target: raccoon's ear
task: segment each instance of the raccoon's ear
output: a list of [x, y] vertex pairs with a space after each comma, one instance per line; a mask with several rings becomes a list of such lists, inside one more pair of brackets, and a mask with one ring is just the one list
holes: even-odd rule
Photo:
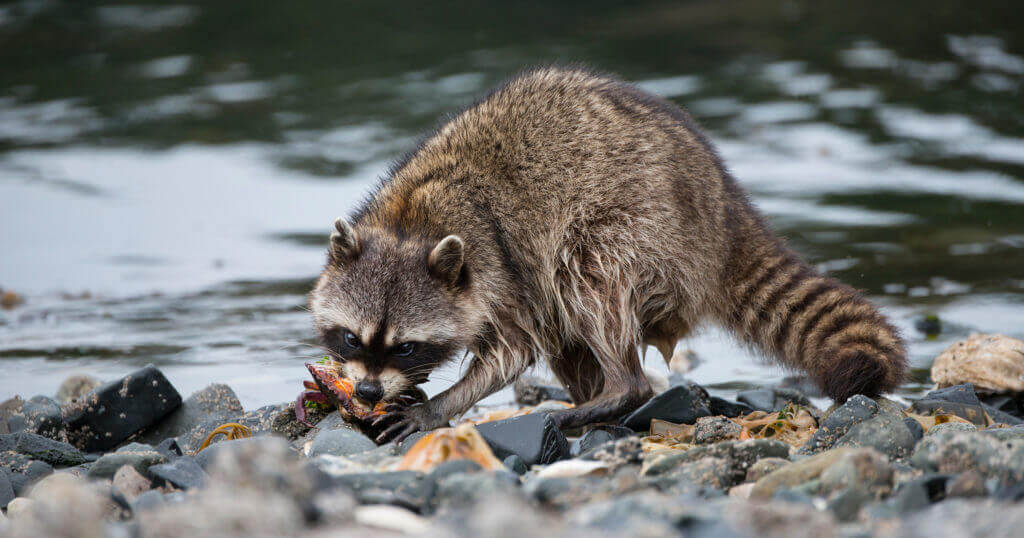
[[332, 260], [341, 263], [350, 261], [354, 259], [358, 256], [360, 249], [360, 243], [358, 235], [355, 231], [343, 217], [339, 217], [334, 224], [336, 231], [331, 234], [329, 251]]
[[441, 240], [434, 248], [428, 258], [428, 268], [433, 275], [449, 284], [455, 284], [460, 276], [464, 261], [464, 242], [459, 236], [449, 235]]

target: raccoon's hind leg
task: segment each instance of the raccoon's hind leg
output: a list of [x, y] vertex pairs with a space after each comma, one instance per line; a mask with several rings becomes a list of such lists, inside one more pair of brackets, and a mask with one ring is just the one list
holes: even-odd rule
[[603, 388], [604, 378], [600, 365], [591, 350], [585, 346], [576, 345], [565, 347], [557, 357], [552, 357], [549, 364], [554, 374], [568, 392], [577, 406], [597, 397]]

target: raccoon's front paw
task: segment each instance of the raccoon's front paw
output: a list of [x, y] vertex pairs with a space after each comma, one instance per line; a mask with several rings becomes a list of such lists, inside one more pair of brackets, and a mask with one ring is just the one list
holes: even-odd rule
[[428, 431], [441, 427], [448, 426], [448, 421], [431, 410], [428, 404], [419, 404], [395, 411], [379, 418], [373, 423], [376, 425], [393, 421], [375, 440], [379, 443], [384, 443], [390, 441], [400, 442], [417, 431]]

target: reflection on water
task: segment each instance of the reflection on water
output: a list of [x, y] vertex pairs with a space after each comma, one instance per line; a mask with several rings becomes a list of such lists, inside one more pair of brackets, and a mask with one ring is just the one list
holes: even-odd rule
[[[949, 342], [977, 330], [1024, 336], [1024, 112], [1020, 104], [1024, 72], [1024, 23], [1013, 5], [980, 10], [954, 2], [857, 3], [796, 1], [640, 2], [624, 7], [612, 2], [567, 3], [449, 3], [444, 7], [400, 1], [378, 9], [327, 0], [295, 6], [272, 2], [187, 4], [34, 1], [0, 5], [0, 285], [26, 295], [27, 305], [0, 313], [0, 395], [52, 393], [63, 376], [79, 371], [111, 378], [144, 363], [158, 364], [185, 393], [214, 380], [231, 383], [247, 406], [292, 398], [305, 374], [301, 362], [317, 355], [303, 298], [319, 268], [330, 222], [353, 207], [392, 159], [411, 148], [423, 130], [528, 64], [575, 60], [621, 74], [647, 90], [686, 106], [711, 133], [726, 161], [776, 227], [818, 267], [873, 295], [895, 319], [910, 342], [915, 375], [908, 393], [926, 386], [929, 361]], [[723, 391], [777, 381], [785, 372], [757, 361], [720, 332], [709, 330], [687, 343], [706, 359], [692, 376]], [[933, 312], [943, 319], [944, 334], [929, 341], [913, 328], [914, 319]], [[453, 369], [440, 373], [428, 388], [432, 393], [456, 376]], [[648, 365], [661, 368], [652, 349]]]

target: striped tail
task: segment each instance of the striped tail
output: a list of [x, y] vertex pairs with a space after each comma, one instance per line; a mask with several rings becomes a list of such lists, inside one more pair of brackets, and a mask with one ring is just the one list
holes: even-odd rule
[[815, 271], [772, 237], [753, 248], [733, 266], [728, 282], [729, 304], [723, 318], [733, 332], [769, 355], [779, 358], [785, 365], [808, 372], [828, 396], [840, 403], [857, 393], [873, 397], [893, 390], [903, 381], [906, 370], [904, 345], [897, 331], [875, 307], [855, 290]]

